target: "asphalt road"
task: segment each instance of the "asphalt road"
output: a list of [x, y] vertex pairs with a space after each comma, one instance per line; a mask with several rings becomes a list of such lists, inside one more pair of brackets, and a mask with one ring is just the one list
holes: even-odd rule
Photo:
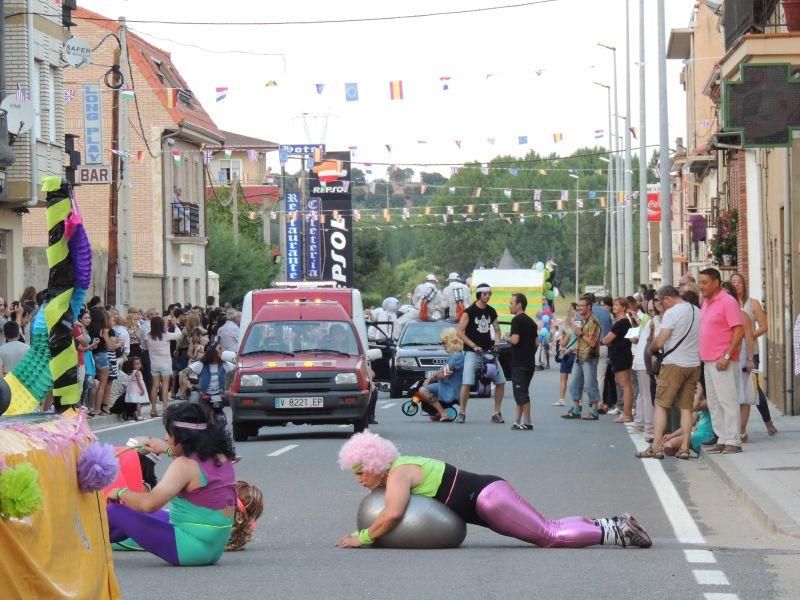
[[[575, 598], [735, 600], [797, 597], [797, 542], [776, 538], [760, 528], [701, 461], [654, 461], [649, 473], [635, 456], [635, 436], [606, 417], [596, 422], [564, 421], [551, 405], [557, 391], [557, 371], [537, 372], [533, 382], [534, 432], [509, 430], [513, 404], [509, 389], [504, 404], [505, 425], [490, 424], [491, 400], [472, 399], [465, 425], [432, 423], [421, 414], [410, 418], [400, 413], [400, 402], [381, 396], [374, 430], [393, 440], [402, 452], [441, 458], [470, 471], [503, 476], [546, 516], [611, 516], [627, 510], [636, 516], [655, 541], [651, 550], [598, 547], [583, 549], [540, 549], [471, 525], [460, 549], [426, 551], [335, 548], [337, 538], [354, 530], [356, 509], [365, 492], [350, 473], [339, 471], [335, 457], [352, 428], [293, 426], [261, 430], [262, 436], [236, 446], [243, 459], [237, 466], [238, 477], [258, 484], [265, 494], [265, 510], [253, 540], [242, 553], [227, 553], [215, 567], [175, 568], [146, 553], [115, 553], [116, 571], [125, 599], [165, 597], [175, 600], [205, 598], [402, 598], [473, 599], [510, 598], [571, 599]], [[163, 436], [159, 420], [100, 432], [100, 439], [122, 444], [132, 435]]]

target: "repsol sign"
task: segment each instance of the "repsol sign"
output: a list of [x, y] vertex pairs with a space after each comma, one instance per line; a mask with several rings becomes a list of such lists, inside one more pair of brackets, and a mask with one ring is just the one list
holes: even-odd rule
[[346, 228], [345, 220], [342, 218], [337, 219], [332, 219], [327, 233], [328, 237], [329, 255], [331, 272], [330, 273], [331, 279], [345, 287], [349, 287], [349, 274], [351, 270], [349, 267], [352, 260], [352, 253], [350, 232]]
[[338, 194], [348, 194], [350, 186], [350, 181], [346, 180], [338, 181], [330, 185], [322, 186], [312, 186], [312, 195]]

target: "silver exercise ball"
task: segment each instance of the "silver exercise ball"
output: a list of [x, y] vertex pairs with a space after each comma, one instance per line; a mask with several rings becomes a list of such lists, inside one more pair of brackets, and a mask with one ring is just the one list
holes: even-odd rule
[[[455, 548], [461, 545], [466, 536], [466, 523], [454, 512], [442, 503], [434, 499], [412, 494], [402, 520], [389, 533], [382, 536], [375, 543], [376, 547], [406, 549], [430, 549]], [[385, 506], [385, 490], [381, 488], [372, 492], [361, 501], [357, 513], [357, 525], [359, 530], [369, 527], [374, 521]]]

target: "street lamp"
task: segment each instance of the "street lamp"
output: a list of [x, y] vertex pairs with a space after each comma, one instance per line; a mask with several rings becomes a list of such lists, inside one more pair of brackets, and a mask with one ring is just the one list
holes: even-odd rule
[[578, 300], [580, 295], [579, 286], [579, 270], [580, 266], [579, 253], [580, 246], [579, 241], [579, 211], [580, 207], [579, 192], [580, 175], [570, 172], [568, 176], [576, 180], [576, 221], [575, 244], [575, 285], [576, 303]]
[[610, 206], [613, 202], [614, 193], [613, 183], [614, 165], [613, 161], [614, 153], [612, 129], [611, 90], [611, 86], [594, 80], [592, 84], [606, 89], [607, 94], [608, 116], [608, 140], [609, 158], [600, 157], [600, 159], [608, 164], [608, 174], [605, 233], [604, 260], [604, 289], [608, 290], [606, 278], [606, 274], [608, 269], [608, 262], [609, 244], [612, 248], [611, 255], [611, 292], [613, 297], [617, 297], [616, 272], [617, 264], [617, 256], [614, 250], [616, 243], [616, 225], [615, 221], [611, 216]]

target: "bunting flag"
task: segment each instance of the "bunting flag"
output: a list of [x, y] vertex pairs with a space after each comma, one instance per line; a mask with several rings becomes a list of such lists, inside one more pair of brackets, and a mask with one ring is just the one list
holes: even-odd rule
[[120, 94], [122, 98], [126, 100], [130, 100], [134, 98], [134, 92], [133, 88], [130, 87], [126, 87], [121, 90]]
[[357, 146], [349, 146], [348, 149], [351, 153], [355, 152], [357, 150]]
[[566, 213], [564, 212], [560, 212], [556, 214], [559, 219], [563, 219], [566, 215]]
[[508, 188], [504, 189], [504, 194], [506, 198], [511, 198], [512, 194], [512, 189]]
[[368, 188], [371, 194], [374, 194], [375, 192], [376, 186], [376, 182], [374, 181], [372, 181], [368, 183]]
[[496, 140], [494, 137], [489, 137], [491, 138], [487, 138], [487, 142], [491, 145], [494, 145]]
[[454, 213], [454, 209], [452, 205], [448, 205], [446, 208], [446, 214], [449, 215], [453, 215]]
[[601, 197], [599, 200], [599, 206], [603, 208], [607, 207], [606, 206], [606, 199], [605, 197]]
[[428, 186], [426, 184], [422, 184], [420, 187], [420, 195], [424, 195], [426, 191]]
[[137, 161], [141, 161], [143, 160], [144, 152], [140, 150], [141, 151], [137, 151]]
[[590, 190], [589, 193], [589, 198], [591, 199], [595, 199], [596, 197], [596, 191], [592, 190]]
[[492, 202], [491, 207], [492, 212], [496, 214], [499, 213], [499, 206], [497, 203], [493, 203]]
[[539, 169], [538, 172], [541, 175], [547, 175], [547, 170], [545, 169]]
[[462, 141], [459, 139], [457, 139], [453, 141], [455, 142], [455, 143], [458, 148], [461, 149], [462, 145], [461, 147]]
[[520, 203], [518, 202], [514, 202], [512, 205], [512, 209], [514, 212], [518, 212], [520, 207]]
[[577, 200], [576, 198], [576, 208], [580, 209], [584, 207], [583, 199], [578, 198]]
[[181, 161], [182, 154], [180, 150], [173, 150], [172, 153], [173, 158], [175, 162], [176, 163], [180, 163]]
[[354, 102], [359, 100], [358, 85], [357, 83], [345, 83], [345, 98], [347, 102]]
[[638, 139], [638, 128], [636, 127], [630, 127], [630, 131], [634, 139]]
[[353, 212], [353, 216], [354, 220], [359, 221], [361, 220], [361, 211], [358, 209], [354, 209]]
[[76, 92], [75, 90], [70, 88], [66, 88], [65, 90], [64, 88], [64, 104], [69, 104], [76, 96]]
[[392, 151], [392, 146], [389, 144], [385, 144], [385, 146], [387, 150], [388, 153], [391, 153]]
[[522, 224], [526, 223], [525, 222], [525, 217], [524, 213], [520, 213], [519, 216], [519, 222]]
[[428, 143], [427, 140], [422, 139], [418, 139], [417, 142], [417, 144], [426, 144]]
[[567, 190], [561, 190], [561, 194], [560, 197], [561, 201], [567, 201], [569, 198], [569, 191]]
[[440, 76], [439, 79], [442, 85], [442, 90], [446, 92], [449, 88], [449, 82], [451, 78], [450, 76]]
[[594, 218], [595, 217], [599, 216], [602, 212], [603, 211], [594, 211], [593, 214]]
[[390, 221], [391, 217], [389, 209], [383, 209], [383, 214], [384, 218], [387, 222]]
[[365, 171], [366, 174], [372, 174], [372, 163], [364, 163]]
[[247, 156], [249, 161], [252, 162], [257, 162], [258, 160], [258, 153], [257, 151], [252, 149], [248, 149], [247, 152]]
[[219, 102], [225, 99], [227, 95], [228, 89], [228, 87], [223, 86], [219, 86], [215, 88], [216, 98], [216, 102]]
[[554, 143], [558, 143], [562, 141], [563, 139], [563, 134], [561, 133], [554, 133], [553, 136]]
[[509, 168], [508, 170], [509, 174], [513, 176], [517, 176], [519, 172], [520, 171], [516, 168]]
[[542, 210], [542, 203], [539, 201], [535, 201], [534, 204], [534, 208], [536, 212], [541, 212]]
[[488, 176], [489, 174], [489, 167], [487, 166], [482, 166], [480, 169], [480, 171], [483, 175]]
[[534, 192], [534, 199], [537, 201], [541, 200], [542, 190], [540, 189], [535, 189]]
[[402, 212], [402, 218], [405, 222], [410, 216], [410, 211], [408, 207], [403, 207]]
[[528, 137], [526, 136], [518, 136], [518, 141], [519, 145], [526, 145], [528, 142]]
[[448, 188], [449, 193], [451, 194], [455, 194], [456, 190], [456, 188], [452, 186]]
[[225, 148], [224, 151], [224, 155], [226, 159], [230, 159], [232, 155], [232, 150]]
[[656, 163], [652, 169], [654, 175], [656, 179], [660, 180], [661, 179], [660, 172], [660, 164]]
[[395, 80], [389, 82], [390, 92], [390, 100], [403, 100], [403, 82], [400, 80]]
[[317, 94], [320, 95], [323, 93], [324, 88], [324, 84], [317, 83], [315, 86]]
[[478, 198], [480, 197], [482, 189], [481, 187], [476, 187], [473, 193], [473, 197]]
[[605, 130], [603, 129], [597, 129], [594, 131], [594, 135], [595, 139], [601, 139], [606, 136], [605, 135]]
[[166, 102], [168, 108], [175, 108], [176, 104], [177, 104], [178, 90], [177, 88], [166, 88]]
[[276, 87], [279, 85], [278, 84], [276, 80], [269, 80], [265, 83], [265, 87]]
[[467, 212], [468, 214], [472, 214], [474, 211], [474, 205], [470, 204], [468, 205], [467, 206]]

